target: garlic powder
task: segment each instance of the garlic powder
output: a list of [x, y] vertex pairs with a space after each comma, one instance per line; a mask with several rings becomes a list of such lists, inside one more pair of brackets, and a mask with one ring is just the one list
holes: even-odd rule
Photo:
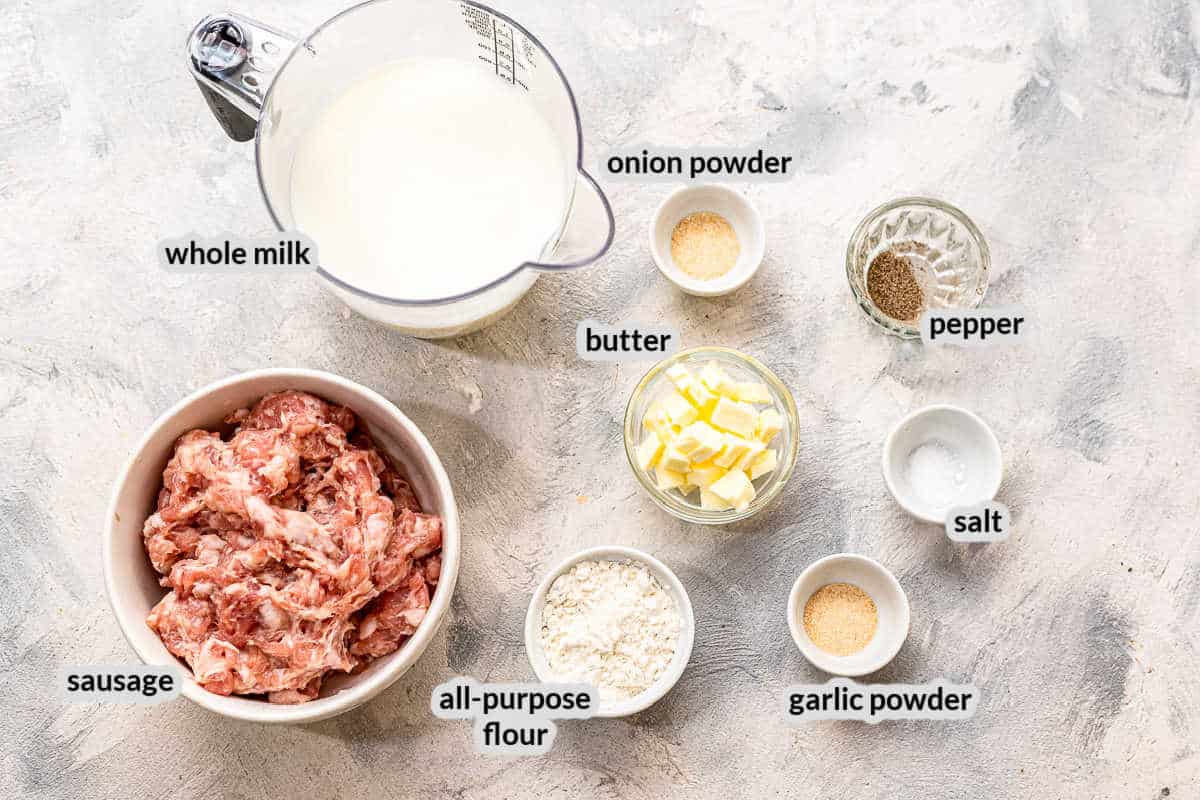
[[582, 561], [552, 582], [541, 615], [540, 642], [551, 671], [561, 682], [587, 683], [596, 687], [601, 702], [612, 702], [635, 697], [651, 686], [666, 672], [673, 660], [682, 622], [674, 599], [644, 564], [633, 562], [598, 561]]

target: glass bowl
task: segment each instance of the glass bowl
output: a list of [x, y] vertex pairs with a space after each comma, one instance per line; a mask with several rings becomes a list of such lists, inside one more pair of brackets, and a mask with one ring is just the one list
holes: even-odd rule
[[[641, 380], [633, 391], [627, 406], [624, 423], [624, 442], [629, 465], [638, 481], [656, 504], [671, 514], [688, 522], [711, 525], [728, 524], [749, 518], [768, 506], [780, 493], [793, 471], [798, 450], [798, 413], [791, 393], [772, 371], [751, 356], [723, 347], [699, 347], [678, 352], [655, 365]], [[635, 452], [643, 437], [656, 435], [643, 428], [643, 420], [650, 405], [674, 387], [665, 370], [679, 363], [696, 372], [709, 362], [715, 362], [738, 381], [757, 380], [766, 386], [772, 402], [763, 408], [774, 408], [783, 418], [783, 428], [769, 446], [775, 450], [778, 462], [775, 470], [753, 482], [758, 494], [744, 511], [701, 509], [698, 492], [693, 492], [689, 499], [674, 491], [661, 491], [651, 476], [637, 466]]]
[[920, 337], [917, 322], [892, 319], [877, 308], [867, 292], [867, 276], [871, 264], [878, 255], [889, 249], [905, 257], [911, 265], [924, 297], [924, 308], [976, 308], [982, 301], [989, 285], [990, 253], [984, 237], [972, 221], [959, 209], [936, 199], [919, 197], [906, 197], [885, 204], [871, 211], [856, 228], [848, 245], [846, 259], [847, 276], [857, 303], [874, 322], [890, 334], [910, 339]]

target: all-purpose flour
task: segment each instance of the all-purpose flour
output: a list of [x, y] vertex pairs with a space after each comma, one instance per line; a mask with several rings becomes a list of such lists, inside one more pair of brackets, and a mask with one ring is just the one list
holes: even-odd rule
[[636, 562], [584, 561], [556, 579], [548, 591], [541, 617], [541, 644], [552, 672], [563, 682], [580, 682], [594, 685], [603, 703], [635, 697], [654, 684], [672, 663], [682, 621], [674, 599], [645, 566]]

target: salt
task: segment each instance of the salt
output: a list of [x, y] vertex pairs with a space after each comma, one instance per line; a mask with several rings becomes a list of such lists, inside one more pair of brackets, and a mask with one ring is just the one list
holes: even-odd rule
[[966, 468], [958, 452], [942, 440], [933, 439], [913, 449], [908, 455], [906, 468], [908, 481], [916, 495], [925, 503], [940, 511], [950, 508], [963, 494], [966, 487]]

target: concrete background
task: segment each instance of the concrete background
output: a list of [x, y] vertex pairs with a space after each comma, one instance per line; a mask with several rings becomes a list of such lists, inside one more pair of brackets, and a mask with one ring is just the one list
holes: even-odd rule
[[[1131, 798], [1200, 797], [1199, 548], [1195, 534], [1198, 413], [1196, 360], [1200, 54], [1200, 7], [1186, 2], [867, 2], [823, 8], [811, 2], [559, 3], [511, 0], [505, 8], [549, 44], [578, 91], [590, 163], [610, 147], [645, 142], [679, 146], [769, 144], [795, 155], [801, 174], [788, 184], [745, 187], [766, 214], [770, 255], [755, 282], [735, 296], [712, 301], [682, 297], [650, 265], [644, 227], [668, 185], [608, 184], [620, 231], [601, 265], [540, 284], [512, 315], [486, 331], [439, 344], [403, 338], [344, 311], [313, 277], [177, 277], [155, 266], [154, 243], [186, 232], [268, 234], [271, 225], [256, 192], [251, 148], [224, 140], [185, 69], [182, 45], [190, 24], [216, 7], [197, 0], [7, 2], [0, 17], [0, 578], [0, 788], [6, 797], [462, 797]], [[242, 369], [296, 364], [334, 371], [384, 392], [425, 429], [456, 483], [465, 527], [465, 556], [451, 615], [421, 662], [393, 688], [360, 710], [308, 728], [265, 728], [223, 720], [183, 701], [156, 707], [64, 707], [52, 694], [59, 664], [133, 659], [107, 607], [99, 565], [99, 536], [111, 482], [138, 437], [158, 414], [190, 390]], [[472, 755], [467, 725], [430, 718], [430, 688], [455, 673], [502, 681], [530, 677], [519, 634], [529, 592], [552, 561], [596, 543], [634, 544], [666, 560], [687, 584], [698, 616], [697, 647], [680, 685], [656, 707], [632, 719], [565, 724], [551, 755], [506, 761]], [[804, 437], [798, 468], [781, 503], [735, 531], [686, 526], [661, 513], [642, 495], [623, 458], [619, 422], [627, 395], [646, 366], [585, 365], [574, 357], [574, 323], [582, 318], [669, 320], [689, 344], [729, 344], [764, 358], [796, 392]], [[912, 599], [912, 635], [881, 681], [973, 680], [984, 697], [970, 722], [784, 725], [783, 690], [792, 683], [823, 680], [789, 641], [783, 609], [792, 579], [808, 562], [839, 550], [870, 554], [894, 571]], [[853, 305], [841, 265], [847, 237], [864, 212], [886, 199], [913, 192], [941, 196], [968, 211], [990, 240], [995, 266], [989, 303], [1022, 303], [1036, 323], [1027, 346], [991, 351], [927, 351], [880, 334]], [[886, 494], [877, 464], [885, 430], [908, 410], [931, 401], [958, 402], [982, 414], [1002, 439], [1008, 473], [1001, 495], [1018, 520], [1014, 539], [1000, 546], [959, 546], [905, 516]], [[342, 8], [342, 0], [243, 0], [240, 11], [299, 32]]]

